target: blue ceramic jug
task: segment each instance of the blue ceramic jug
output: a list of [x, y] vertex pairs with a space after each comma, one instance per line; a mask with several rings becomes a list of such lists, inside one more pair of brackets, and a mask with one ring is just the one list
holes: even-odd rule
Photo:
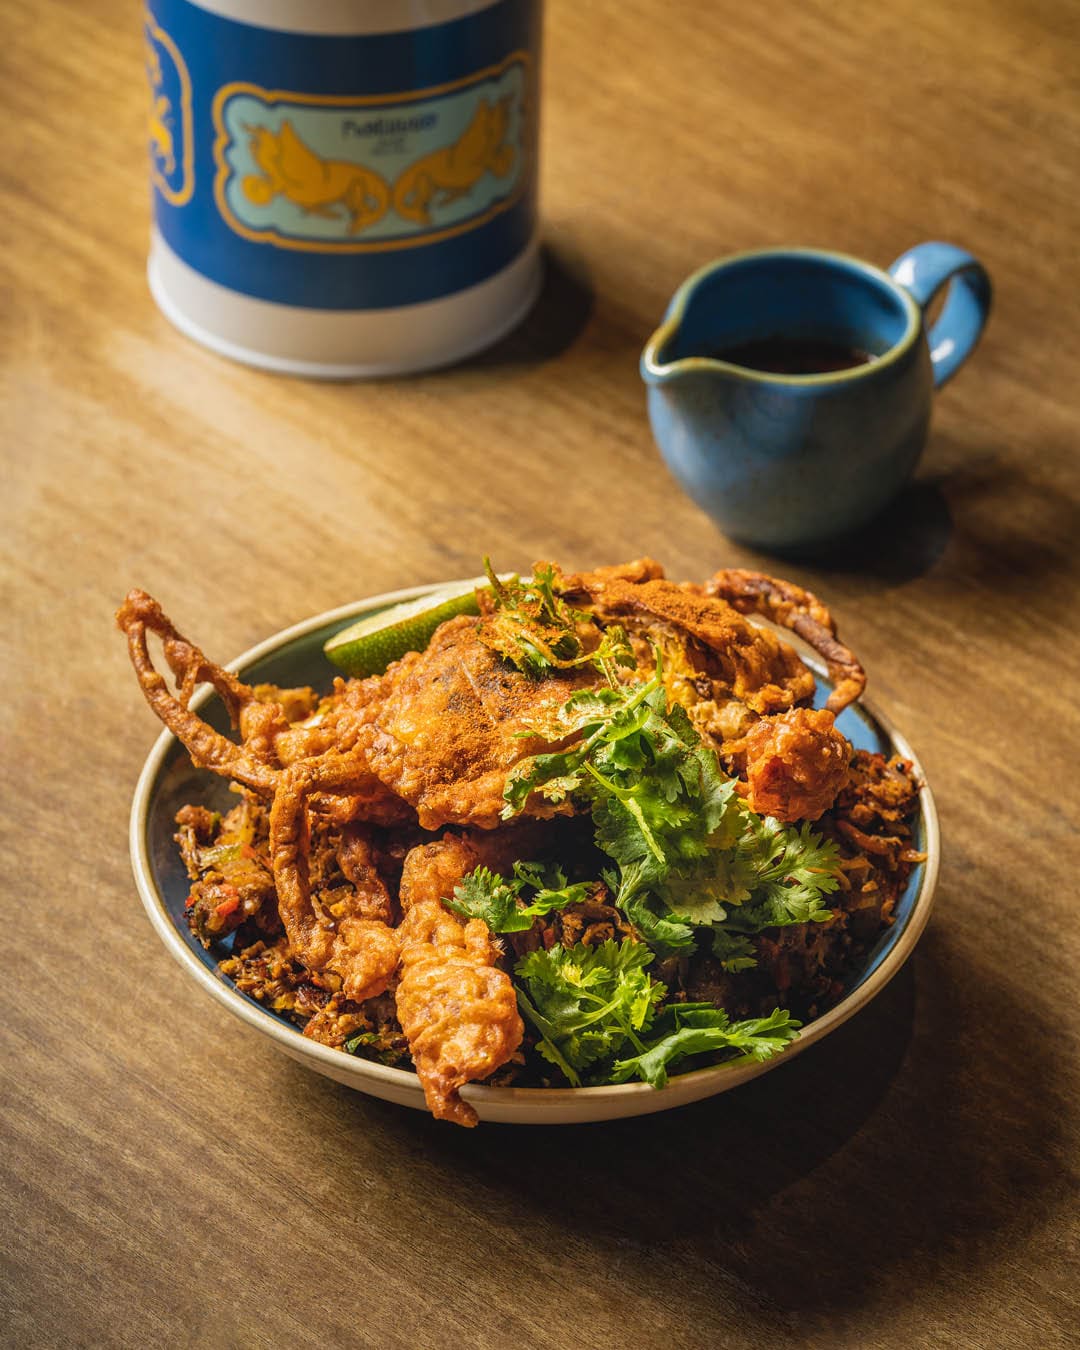
[[[679, 288], [640, 358], [652, 428], [663, 457], [681, 486], [733, 539], [770, 550], [816, 550], [865, 524], [895, 496], [914, 470], [927, 438], [933, 391], [951, 377], [975, 347], [990, 309], [991, 287], [987, 272], [973, 256], [954, 246], [937, 242], [918, 245], [886, 271], [839, 253], [806, 249], [765, 250], [734, 255], [699, 270]], [[739, 364], [732, 354], [780, 340], [850, 351], [855, 365], [808, 374], [779, 373]], [[941, 316], [927, 332], [923, 313], [937, 292], [952, 281]]]

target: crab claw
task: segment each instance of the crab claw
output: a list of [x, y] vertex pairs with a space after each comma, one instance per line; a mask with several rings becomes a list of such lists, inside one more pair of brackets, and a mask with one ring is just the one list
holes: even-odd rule
[[742, 569], [726, 569], [718, 572], [704, 585], [705, 592], [725, 600], [742, 614], [757, 613], [788, 629], [808, 643], [825, 661], [834, 687], [825, 706], [835, 714], [860, 697], [866, 683], [866, 675], [858, 659], [837, 637], [836, 626], [829, 611], [815, 595], [789, 582], [773, 578], [763, 573]]

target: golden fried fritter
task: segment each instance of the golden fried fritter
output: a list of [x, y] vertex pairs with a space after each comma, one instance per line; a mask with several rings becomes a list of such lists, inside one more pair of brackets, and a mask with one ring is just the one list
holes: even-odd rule
[[697, 729], [718, 743], [738, 736], [758, 717], [789, 709], [813, 697], [815, 678], [791, 647], [768, 630], [751, 624], [727, 602], [705, 593], [701, 588], [664, 580], [661, 567], [649, 558], [561, 578], [558, 591], [573, 604], [592, 612], [602, 624], [620, 623], [631, 635], [641, 672], [650, 674], [654, 666], [653, 645], [660, 648], [668, 697], [686, 707]]
[[827, 607], [812, 593], [787, 581], [746, 569], [725, 569], [715, 574], [703, 587], [706, 594], [723, 598], [741, 613], [758, 613], [801, 637], [824, 658], [834, 687], [826, 705], [829, 709], [837, 713], [859, 697], [865, 687], [866, 675], [858, 659], [838, 638], [836, 625]]
[[346, 880], [355, 888], [357, 913], [361, 917], [393, 924], [396, 918], [394, 903], [389, 890], [376, 865], [370, 827], [355, 821], [346, 825], [342, 830], [337, 850], [337, 861]]
[[748, 803], [753, 811], [787, 822], [817, 819], [831, 807], [848, 778], [853, 747], [835, 727], [834, 716], [830, 711], [800, 708], [754, 723], [737, 747], [737, 755], [745, 764], [745, 775], [749, 785]]
[[414, 847], [406, 856], [401, 877], [399, 896], [402, 910], [406, 915], [416, 904], [451, 898], [457, 885], [480, 864], [480, 854], [469, 840], [457, 834], [448, 833], [440, 839]]
[[463, 925], [435, 899], [414, 902], [398, 930], [401, 941], [401, 974], [396, 993], [397, 1016], [407, 1040], [429, 1109], [435, 1117], [468, 1126], [477, 1124], [476, 1111], [459, 1097], [459, 1089], [467, 1083], [483, 1079], [505, 1064], [520, 1046], [524, 1031], [511, 978], [495, 964], [499, 954], [485, 923], [474, 918]]
[[[499, 824], [508, 772], [520, 761], [547, 747], [536, 737], [521, 736], [530, 720], [554, 713], [577, 687], [597, 683], [596, 671], [564, 674], [533, 680], [507, 665], [476, 637], [477, 619], [462, 615], [439, 626], [424, 653], [410, 653], [390, 667], [385, 677], [386, 691], [369, 722], [360, 729], [358, 746], [370, 771], [390, 790], [415, 808], [421, 826], [432, 831], [445, 824], [470, 825], [490, 830]], [[537, 807], [534, 814], [552, 814], [559, 808]]]
[[341, 977], [343, 993], [358, 1004], [385, 991], [396, 971], [398, 955], [397, 931], [380, 919], [368, 917], [370, 910], [366, 897], [354, 891], [343, 896], [332, 914], [321, 911], [312, 898], [309, 875], [309, 848], [310, 826], [306, 802], [313, 792], [350, 792], [363, 772], [348, 758], [327, 756], [312, 762], [300, 762], [283, 771], [270, 814], [270, 842], [279, 913], [295, 952], [311, 971], [329, 970]]

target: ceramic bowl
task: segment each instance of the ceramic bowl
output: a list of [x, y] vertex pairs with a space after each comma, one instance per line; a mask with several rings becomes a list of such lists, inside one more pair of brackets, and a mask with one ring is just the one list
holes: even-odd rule
[[[195, 982], [227, 1009], [298, 1062], [352, 1088], [416, 1109], [426, 1109], [420, 1085], [414, 1073], [363, 1060], [305, 1039], [298, 1028], [238, 990], [217, 968], [224, 951], [206, 951], [190, 933], [183, 912], [190, 885], [173, 840], [175, 812], [186, 802], [197, 802], [218, 810], [231, 804], [226, 782], [192, 766], [182, 745], [166, 730], [157, 740], [137, 781], [130, 821], [130, 845], [135, 881], [152, 925], [171, 954]], [[785, 1051], [764, 1062], [740, 1059], [674, 1076], [662, 1091], [641, 1083], [568, 1089], [468, 1087], [462, 1092], [483, 1120], [522, 1124], [561, 1124], [595, 1122], [662, 1111], [720, 1093], [784, 1065], [846, 1021], [881, 991], [910, 955], [929, 918], [937, 876], [940, 850], [937, 815], [929, 786], [920, 791], [916, 844], [928, 859], [914, 871], [898, 903], [895, 923], [881, 936], [862, 968], [850, 977], [844, 998], [817, 1020], [807, 1025]], [[249, 681], [328, 688], [334, 673], [321, 652], [325, 640], [363, 615], [445, 588], [439, 585], [385, 594], [316, 616], [271, 637], [230, 663], [230, 668]], [[925, 785], [925, 776], [910, 746], [882, 714], [863, 701], [842, 713], [837, 724], [856, 746], [900, 755], [911, 762]], [[224, 709], [207, 687], [198, 692], [192, 702], [218, 730], [228, 730]], [[817, 672], [821, 703], [829, 690], [816, 658], [795, 639], [801, 655]]]

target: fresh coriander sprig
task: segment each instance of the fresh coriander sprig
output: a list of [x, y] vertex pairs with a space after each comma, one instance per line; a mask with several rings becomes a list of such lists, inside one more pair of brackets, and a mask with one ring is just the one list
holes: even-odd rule
[[708, 1053], [728, 1058], [744, 1055], [763, 1060], [778, 1052], [794, 1038], [801, 1024], [779, 1007], [766, 1017], [733, 1022], [725, 1011], [706, 1003], [661, 1005], [667, 989], [647, 974], [651, 955], [644, 943], [608, 941], [591, 948], [580, 943], [570, 948], [540, 949], [519, 960], [515, 968], [519, 1007], [538, 1036], [537, 1049], [576, 1088], [584, 1082], [620, 1083], [636, 1077], [659, 1089], [666, 1084], [669, 1069], [689, 1056]]
[[751, 936], [771, 927], [830, 920], [832, 913], [821, 901], [838, 887], [838, 850], [805, 823], [799, 828], [754, 813], [738, 795], [736, 780], [724, 774], [715, 751], [703, 744], [681, 705], [668, 706], [659, 651], [654, 676], [648, 681], [579, 692], [528, 732], [552, 741], [579, 738], [569, 749], [539, 754], [521, 764], [506, 782], [504, 819], [520, 813], [532, 792], [558, 803], [573, 795], [591, 804], [597, 843], [615, 862], [618, 870], [607, 879], [617, 905], [658, 955], [692, 953], [703, 930], [709, 930], [714, 952], [729, 972], [757, 964]]
[[[507, 933], [529, 930], [535, 918], [586, 900], [591, 888], [590, 883], [567, 884], [565, 873], [556, 866], [545, 867], [536, 863], [516, 862], [513, 869], [514, 875], [510, 881], [482, 866], [466, 876], [455, 889], [453, 898], [443, 902], [461, 917], [482, 919], [493, 933]], [[532, 891], [531, 898], [525, 899], [525, 891]]]
[[794, 1039], [801, 1026], [786, 1010], [777, 1007], [768, 1017], [732, 1022], [724, 1011], [706, 1003], [671, 1004], [656, 1021], [652, 1034], [637, 1055], [616, 1061], [609, 1080], [618, 1084], [636, 1076], [657, 1088], [666, 1086], [669, 1069], [686, 1057], [699, 1054], [723, 1052], [724, 1058], [744, 1056], [763, 1061], [776, 1054]]
[[653, 955], [644, 943], [607, 941], [591, 947], [580, 944], [567, 948], [538, 949], [519, 960], [515, 966], [519, 1003], [524, 1016], [539, 1034], [538, 1052], [558, 1067], [574, 1086], [581, 1086], [583, 1073], [592, 1068], [603, 1081], [606, 1065], [627, 1046], [641, 1054], [647, 1049], [640, 1035], [650, 1026], [657, 1006], [667, 989], [649, 976], [646, 969]]

